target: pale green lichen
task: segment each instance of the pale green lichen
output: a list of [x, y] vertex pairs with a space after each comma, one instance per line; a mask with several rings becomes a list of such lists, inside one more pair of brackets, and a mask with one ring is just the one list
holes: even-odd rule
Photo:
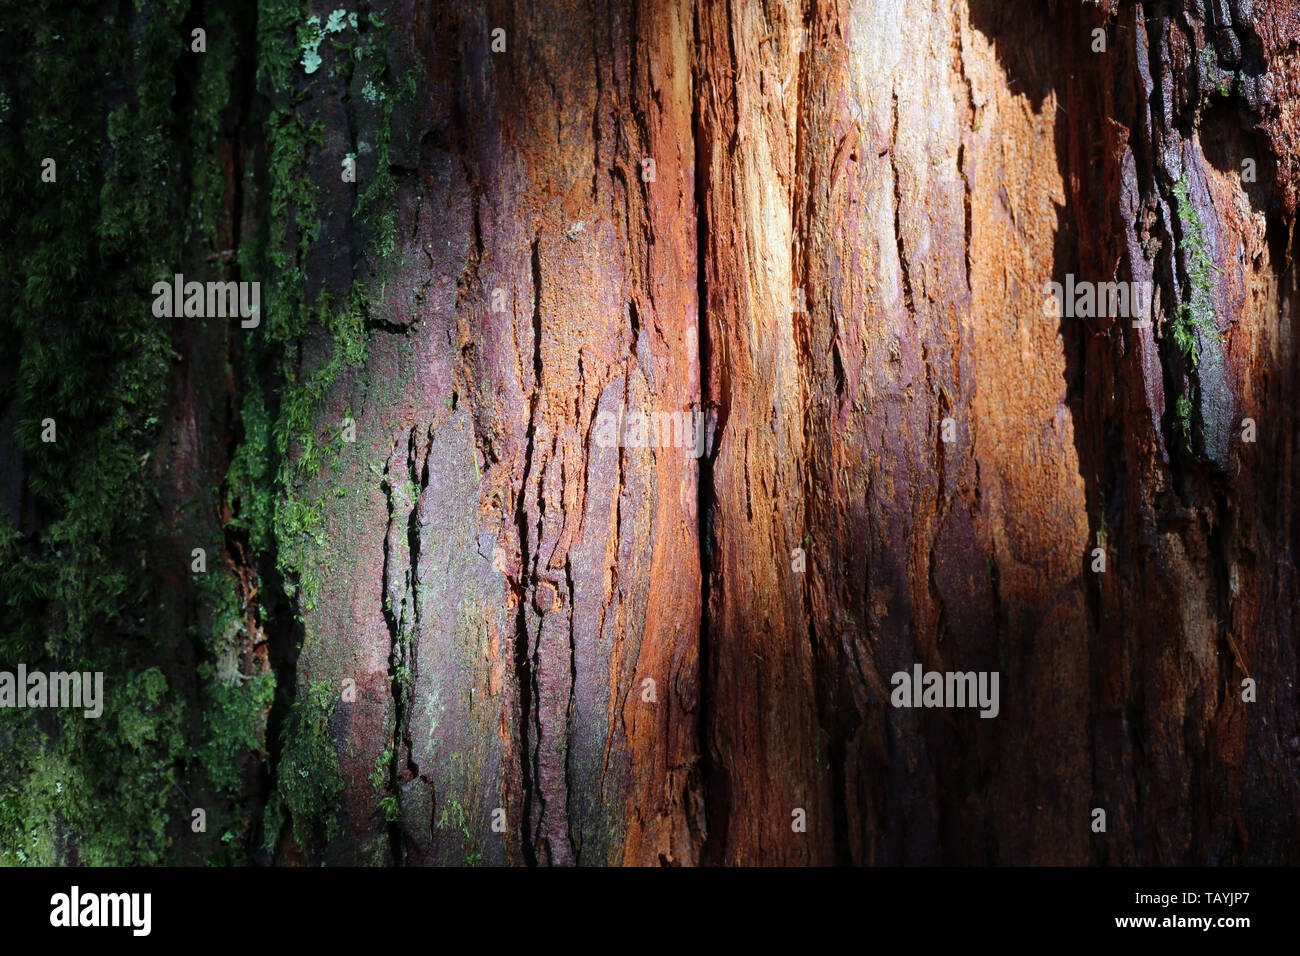
[[298, 39], [301, 55], [301, 65], [307, 74], [313, 74], [322, 65], [322, 59], [319, 54], [319, 46], [328, 34], [340, 33], [350, 24], [353, 28], [357, 28], [357, 17], [356, 13], [348, 14], [343, 8], [332, 11], [323, 27], [318, 15], [310, 15], [303, 26], [299, 28]]
[[318, 69], [322, 62], [318, 52], [320, 44], [324, 37], [319, 17], [314, 15], [308, 17], [306, 23], [299, 29], [298, 40], [301, 51], [301, 64], [305, 72], [310, 75]]

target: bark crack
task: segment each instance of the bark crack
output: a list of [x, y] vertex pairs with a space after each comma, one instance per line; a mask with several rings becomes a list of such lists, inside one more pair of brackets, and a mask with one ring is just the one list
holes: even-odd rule
[[395, 862], [401, 862], [407, 845], [403, 840], [402, 793], [414, 780], [421, 780], [432, 789], [432, 783], [415, 761], [411, 728], [411, 713], [417, 676], [417, 646], [421, 611], [419, 593], [420, 557], [420, 501], [428, 483], [427, 458], [429, 444], [422, 448], [419, 428], [413, 425], [405, 434], [405, 441], [396, 443], [385, 469], [382, 486], [388, 500], [389, 520], [384, 542], [383, 595], [383, 614], [390, 635], [389, 681], [393, 710], [393, 723], [387, 769], [388, 797], [397, 801], [395, 814], [385, 809], [390, 847]]
[[515, 518], [520, 550], [520, 576], [516, 624], [515, 666], [520, 708], [519, 731], [520, 765], [523, 794], [522, 850], [528, 865], [537, 865], [536, 828], [545, 815], [545, 796], [537, 785], [538, 749], [540, 738], [537, 704], [539, 695], [535, 641], [530, 637], [528, 599], [535, 589], [536, 575], [536, 558], [529, 527], [530, 519], [527, 498], [529, 485], [533, 478], [537, 419], [541, 388], [541, 296], [540, 229], [531, 243], [530, 257], [533, 288], [532, 315], [534, 380], [529, 402], [529, 418], [525, 438], [523, 473], [515, 505]]
[[915, 304], [901, 220], [902, 197], [898, 163], [896, 158], [899, 119], [898, 108], [898, 94], [896, 88], [892, 93], [892, 108], [889, 157], [893, 188], [894, 208], [894, 228], [901, 281], [903, 285], [905, 307], [910, 315], [915, 315]]
[[[695, 3], [692, 21], [693, 33], [691, 138], [695, 161], [695, 211], [698, 379], [702, 404], [719, 412], [709, 416], [715, 424], [707, 436], [705, 453], [697, 459], [696, 515], [701, 595], [698, 644], [699, 707], [696, 725], [700, 813], [687, 821], [698, 841], [698, 859], [703, 862], [723, 857], [725, 836], [725, 802], [714, 782], [725, 780], [717, 756], [709, 741], [714, 718], [712, 697], [709, 688], [713, 653], [710, 597], [713, 590], [713, 524], [715, 517], [713, 466], [727, 418], [725, 401], [713, 379], [713, 366], [708, 258], [710, 238], [708, 202], [712, 143], [705, 131], [703, 110], [705, 85], [711, 94], [717, 91], [703, 68], [701, 5]], [[734, 85], [732, 105], [736, 109]]]

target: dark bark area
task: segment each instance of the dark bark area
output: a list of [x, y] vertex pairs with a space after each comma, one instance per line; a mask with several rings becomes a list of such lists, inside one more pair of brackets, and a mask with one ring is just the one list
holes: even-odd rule
[[[1108, 580], [1089, 610], [1095, 631], [1092, 745], [1098, 800], [1114, 804], [1119, 840], [1094, 854], [1100, 862], [1285, 862], [1295, 859], [1287, 837], [1298, 823], [1295, 606], [1294, 450], [1296, 421], [1288, 398], [1299, 384], [1291, 330], [1294, 304], [1295, 122], [1290, 105], [1299, 8], [1292, 4], [1232, 4], [1159, 8], [1157, 20], [1143, 20], [1143, 8], [1120, 11], [1116, 25], [1128, 31], [1125, 68], [1114, 76], [1077, 74], [1065, 91], [1079, 142], [1096, 142], [1094, 156], [1072, 147], [1071, 163], [1095, 170], [1114, 196], [1107, 210], [1087, 201], [1081, 172], [1073, 198], [1082, 268], [1155, 280], [1165, 297], [1164, 340], [1116, 327], [1092, 331], [1080, 344], [1076, 432], [1091, 513], [1108, 516], [1120, 573]], [[1207, 289], [1215, 324], [1197, 332], [1199, 360], [1191, 363], [1168, 343], [1169, 324], [1181, 304], [1195, 308], [1195, 219], [1203, 225], [1213, 277]], [[1191, 433], [1185, 439], [1175, 422], [1183, 395], [1191, 397]], [[1258, 682], [1258, 700], [1243, 703], [1244, 678]], [[1257, 442], [1242, 441], [1246, 419], [1258, 424]], [[1242, 175], [1244, 158], [1259, 165], [1258, 182]], [[1124, 452], [1106, 446], [1112, 435]]]

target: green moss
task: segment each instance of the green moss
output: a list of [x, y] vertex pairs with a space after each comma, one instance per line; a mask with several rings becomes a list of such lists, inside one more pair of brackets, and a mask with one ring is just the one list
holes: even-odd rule
[[[1221, 340], [1215, 319], [1212, 292], [1212, 274], [1214, 267], [1209, 255], [1205, 226], [1191, 199], [1187, 176], [1185, 172], [1173, 188], [1182, 233], [1181, 240], [1185, 254], [1188, 288], [1183, 301], [1176, 311], [1170, 330], [1175, 346], [1184, 359], [1190, 375], [1199, 368], [1203, 343], [1219, 344]], [[1177, 396], [1173, 406], [1176, 426], [1181, 433], [1187, 450], [1191, 451], [1192, 416], [1195, 410], [1194, 394], [1189, 387], [1189, 393]]]
[[341, 833], [340, 812], [343, 783], [330, 724], [337, 700], [337, 693], [328, 683], [318, 682], [299, 692], [284, 733], [284, 744], [276, 774], [277, 791], [267, 812], [266, 846], [271, 849], [279, 835], [279, 823], [286, 813], [292, 824], [295, 840], [302, 846], [307, 847], [317, 834], [329, 841]]
[[149, 668], [119, 682], [105, 677], [105, 712], [98, 721], [86, 720], [79, 711], [58, 711], [59, 733], [51, 739], [33, 729], [22, 711], [5, 711], [0, 735], [10, 756], [0, 797], [0, 862], [46, 864], [75, 862], [89, 865], [156, 864], [164, 860], [167, 824], [184, 810], [174, 807], [174, 768], [187, 749], [181, 728], [184, 708], [159, 669]]
[[[179, 850], [170, 838], [185, 827], [188, 756], [203, 742], [188, 694], [175, 672], [174, 606], [186, 596], [157, 593], [155, 470], [163, 399], [171, 392], [170, 325], [151, 316], [146, 292], [159, 275], [170, 275], [192, 230], [211, 243], [220, 201], [218, 117], [227, 97], [233, 50], [218, 28], [208, 30], [213, 44], [203, 58], [189, 57], [179, 29], [190, 4], [178, 1], [141, 3], [137, 17], [114, 5], [20, 4], [0, 1], [1, 43], [12, 61], [4, 81], [10, 108], [0, 129], [0, 218], [7, 236], [0, 271], [6, 306], [0, 347], [19, 364], [0, 396], [19, 410], [18, 428], [0, 441], [23, 450], [30, 506], [41, 522], [25, 535], [0, 517], [0, 582], [7, 607], [0, 628], [0, 657], [36, 668], [104, 672], [106, 712], [96, 721], [62, 710], [38, 727], [23, 710], [0, 714], [0, 806], [0, 859], [12, 863], [162, 863]], [[57, 183], [41, 183], [38, 172], [46, 155], [57, 161]], [[57, 422], [58, 442], [40, 442], [40, 421], [48, 416]]]
[[[277, 551], [279, 568], [288, 586], [299, 588], [300, 610], [312, 610], [318, 586], [308, 553], [329, 545], [325, 535], [327, 496], [312, 489], [314, 479], [336, 465], [342, 444], [335, 429], [328, 437], [317, 432], [318, 412], [344, 369], [364, 363], [368, 340], [365, 324], [365, 310], [358, 287], [354, 287], [353, 300], [342, 310], [332, 310], [324, 297], [311, 311], [314, 325], [328, 335], [331, 345], [330, 359], [319, 369], [298, 380], [292, 370], [285, 370], [289, 380], [283, 390], [279, 415], [270, 429], [274, 455], [258, 444], [268, 437], [259, 431], [249, 455], [250, 470], [256, 466], [265, 482], [265, 461], [274, 456], [280, 463], [270, 501], [262, 490], [268, 486], [263, 483], [249, 488], [243, 471], [239, 472], [241, 494], [249, 493], [250, 521], [261, 529], [268, 518]], [[265, 535], [259, 535], [259, 541], [265, 543]], [[240, 521], [244, 520], [241, 502]]]
[[377, 757], [374, 769], [370, 777], [370, 782], [377, 796], [387, 790], [389, 776], [394, 755], [392, 748], [388, 747]]
[[[0, 388], [0, 400], [19, 409], [19, 425], [4, 440], [23, 452], [30, 506], [42, 519], [38, 530], [24, 534], [0, 515], [0, 591], [7, 606], [0, 635], [3, 660], [105, 672], [109, 709], [98, 722], [59, 713], [51, 727], [36, 732], [20, 711], [0, 713], [0, 749], [16, 756], [0, 763], [0, 859], [9, 862], [156, 863], [183, 853], [191, 801], [236, 789], [248, 756], [261, 756], [273, 676], [230, 677], [221, 656], [247, 637], [233, 577], [215, 568], [194, 578], [204, 589], [194, 636], [203, 650], [198, 676], [176, 672], [175, 605], [193, 595], [158, 594], [156, 486], [164, 402], [172, 390], [172, 326], [151, 316], [146, 290], [196, 252], [214, 252], [227, 187], [218, 139], [233, 87], [236, 28], [225, 9], [202, 8], [209, 52], [191, 55], [182, 25], [192, 14], [189, 0], [141, 0], [133, 6], [0, 2], [0, 47], [14, 62], [0, 82], [0, 216], [8, 237], [0, 268], [6, 311], [0, 346], [18, 362], [18, 374]], [[366, 305], [356, 285], [340, 302], [307, 301], [304, 263], [321, 236], [321, 195], [308, 170], [324, 140], [323, 124], [303, 104], [300, 29], [309, 23], [301, 0], [260, 0], [257, 18], [257, 71], [266, 113], [251, 118], [266, 131], [266, 178], [248, 175], [246, 199], [271, 216], [236, 253], [244, 277], [263, 281], [263, 325], [241, 342], [238, 388], [242, 436], [225, 480], [234, 531], [243, 531], [259, 560], [275, 564], [309, 610], [319, 589], [312, 554], [323, 546], [327, 492], [316, 490], [341, 453], [336, 437], [315, 432], [320, 409], [345, 368], [365, 362]], [[358, 200], [358, 228], [382, 260], [394, 245], [393, 195], [388, 153], [393, 95], [378, 16], [339, 10], [328, 12], [319, 40], [351, 55], [333, 57], [334, 74], [347, 80], [355, 69], [383, 116], [366, 138], [378, 153], [377, 171]], [[298, 829], [328, 818], [337, 779], [337, 758], [326, 753], [328, 714], [310, 690], [295, 705], [266, 830], [287, 811]], [[302, 374], [299, 344], [312, 339], [330, 344], [324, 365]], [[39, 182], [45, 156], [57, 159], [58, 184]], [[56, 419], [59, 442], [41, 442], [41, 421]], [[308, 764], [326, 769], [323, 779], [306, 782], [297, 771]], [[414, 94], [413, 75], [404, 79], [404, 95]], [[228, 835], [247, 823], [233, 816]]]
[[[263, 333], [255, 344], [247, 391], [263, 389], [267, 378], [279, 382], [277, 403], [249, 401], [245, 445], [237, 452], [232, 487], [237, 493], [237, 521], [249, 530], [255, 547], [264, 555], [273, 554], [290, 595], [297, 598], [299, 612], [313, 610], [320, 585], [309, 555], [325, 546], [326, 502], [313, 483], [337, 463], [339, 443], [317, 429], [319, 412], [344, 369], [364, 363], [368, 344], [366, 300], [356, 282], [342, 302], [334, 303], [326, 294], [307, 300], [304, 265], [320, 235], [321, 192], [309, 174], [309, 160], [324, 144], [324, 127], [297, 107], [296, 80], [289, 65], [316, 51], [326, 39], [345, 52], [355, 48], [360, 55], [333, 58], [345, 81], [356, 58], [375, 84], [383, 84], [383, 46], [374, 15], [362, 25], [357, 16], [335, 8], [323, 25], [318, 16], [303, 17], [299, 4], [263, 1], [259, 34], [260, 77], [274, 106], [268, 124], [268, 158], [270, 223], [264, 263], [270, 286]], [[324, 365], [303, 373], [296, 345], [307, 338], [324, 339], [330, 347]], [[375, 199], [391, 205], [392, 193], [381, 185]], [[387, 140], [389, 119], [386, 114], [377, 137]]]
[[285, 42], [285, 38], [292, 33], [296, 37], [297, 26], [303, 21], [304, 7], [301, 0], [260, 0], [258, 7], [258, 85], [275, 92], [281, 101], [287, 100], [291, 85], [292, 72], [299, 58], [299, 53], [294, 44]]
[[444, 805], [436, 825], [441, 829], [451, 828], [459, 832], [468, 839], [472, 837], [464, 809], [458, 799], [452, 796]]
[[260, 752], [263, 747], [266, 717], [274, 697], [275, 679], [273, 674], [264, 671], [248, 679], [230, 682], [215, 676], [209, 682], [207, 693], [209, 700], [204, 712], [204, 736], [198, 758], [213, 786], [237, 795], [239, 789], [241, 764], [247, 754]]
[[232, 458], [227, 474], [228, 493], [233, 513], [229, 526], [247, 533], [251, 545], [257, 554], [270, 554], [273, 545], [275, 501], [274, 490], [274, 460], [271, 447], [272, 423], [260, 388], [244, 391], [240, 417], [243, 429], [243, 439]]
[[1191, 436], [1193, 405], [1192, 401], [1185, 395], [1180, 395], [1175, 404], [1175, 415], [1178, 428], [1183, 437], [1187, 450], [1191, 451]]
[[376, 154], [375, 172], [370, 182], [360, 194], [354, 214], [363, 229], [378, 260], [386, 260], [394, 253], [396, 237], [395, 201], [396, 187], [391, 164], [391, 121], [395, 105], [413, 103], [417, 87], [414, 71], [407, 71], [399, 95], [394, 96], [385, 79], [385, 55], [381, 46], [372, 43], [360, 49], [362, 66], [368, 77], [363, 88], [363, 98], [380, 104], [382, 118], [375, 133], [374, 147]]
[[204, 11], [204, 25], [207, 34], [208, 52], [196, 58], [198, 73], [192, 91], [191, 119], [181, 128], [197, 148], [192, 151], [194, 162], [191, 178], [193, 186], [187, 223], [191, 230], [197, 229], [205, 245], [215, 250], [218, 242], [217, 225], [224, 205], [226, 184], [219, 151], [201, 147], [218, 140], [221, 128], [221, 114], [229, 102], [232, 93], [230, 63], [234, 62], [234, 43], [236, 28], [224, 10], [218, 7]]
[[1172, 328], [1175, 343], [1194, 369], [1198, 365], [1200, 348], [1199, 337], [1218, 336], [1212, 302], [1211, 272], [1214, 268], [1208, 254], [1205, 227], [1190, 198], [1187, 176], [1185, 172], [1174, 188], [1186, 256], [1189, 287], [1187, 296], [1178, 309]]
[[1215, 93], [1226, 98], [1230, 93], [1230, 89], [1224, 81], [1222, 72], [1218, 66], [1218, 55], [1214, 45], [1208, 45], [1202, 50], [1201, 63], [1203, 71], [1213, 81]]

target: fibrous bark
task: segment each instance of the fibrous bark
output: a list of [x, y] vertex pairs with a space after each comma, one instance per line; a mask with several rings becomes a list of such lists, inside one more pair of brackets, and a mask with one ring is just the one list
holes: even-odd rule
[[[336, 684], [351, 674], [366, 691], [344, 714], [338, 734], [352, 746], [342, 766], [354, 859], [389, 858], [376, 823], [381, 797], [367, 783], [377, 760], [392, 760], [397, 861], [582, 863], [694, 861], [694, 809], [686, 804], [695, 767], [699, 600], [695, 462], [679, 448], [604, 447], [595, 434], [600, 414], [698, 412], [690, 31], [687, 7], [651, 4], [620, 10], [561, 4], [485, 10], [448, 6], [433, 20], [418, 3], [390, 7], [389, 71], [413, 77], [418, 99], [394, 121], [396, 243], [367, 286], [372, 333], [365, 365], [345, 375], [327, 398], [322, 422], [356, 411], [357, 443], [340, 457], [344, 486], [367, 494], [342, 496], [310, 561], [346, 555], [331, 577], [337, 590], [304, 615], [305, 643], [297, 678]], [[504, 29], [505, 52], [490, 53], [491, 30]], [[346, 197], [326, 215], [346, 223]], [[655, 704], [642, 703], [646, 680], [653, 681]], [[642, 158], [654, 158], [654, 175], [643, 176]], [[382, 481], [366, 475], [382, 464]]]
[[[143, 4], [112, 36], [145, 35], [134, 70], [89, 109], [93, 133], [199, 103], [208, 119], [149, 168], [177, 169], [209, 220], [179, 254], [166, 209], [125, 206], [152, 259], [126, 270], [121, 225], [102, 229], [91, 275], [121, 289], [158, 267], [266, 283], [265, 327], [164, 325], [149, 342], [178, 356], [172, 376], [142, 363], [167, 412], [132, 436], [132, 451], [169, 464], [121, 479], [123, 488], [156, 487], [161, 531], [93, 529], [144, 551], [143, 579], [180, 600], [145, 614], [139, 595], [110, 609], [160, 636], [166, 681], [188, 702], [174, 724], [202, 760], [168, 772], [187, 800], [153, 794], [181, 859], [210, 854], [176, 819], [200, 791], [223, 794], [237, 844], [274, 862], [598, 864], [1185, 863], [1293, 862], [1300, 815], [1294, 553], [1294, 227], [1299, 188], [1300, 4], [1217, 1], [637, 0], [633, 4], [397, 2], [349, 8], [264, 0], [223, 18], [222, 62], [249, 77], [222, 87], [162, 40], [214, 16], [200, 6]], [[22, 456], [6, 458], [6, 550], [15, 605], [59, 633], [78, 581], [50, 598], [34, 579], [59, 567], [90, 573], [84, 550], [65, 549], [48, 476], [60, 465], [26, 425]], [[919, 664], [926, 670], [999, 672], [999, 714], [891, 707], [891, 676]], [[1050, 284], [1144, 282], [1155, 290], [1152, 323], [1046, 313]], [[27, 147], [5, 132], [7, 182], [54, 146], [34, 117], [55, 107], [31, 78], [15, 85]], [[113, 187], [77, 195], [109, 219], [150, 166], [85, 148], [87, 171]], [[7, 806], [16, 832], [45, 834], [40, 859], [75, 858], [86, 824], [32, 812], [27, 795]], [[5, 423], [38, 421], [53, 374], [29, 357], [3, 396]], [[604, 423], [634, 415], [698, 423], [701, 441], [605, 440]], [[36, 280], [16, 300], [15, 345], [32, 354], [52, 304]], [[219, 609], [184, 568], [197, 536], [220, 539]], [[85, 638], [88, 659], [107, 659], [129, 636], [111, 622]], [[63, 395], [49, 401], [103, 438], [119, 433]], [[17, 275], [37, 274], [49, 257], [43, 225]], [[259, 687], [194, 676], [209, 658]], [[5, 651], [45, 654], [30, 627], [10, 637]], [[45, 51], [24, 60], [34, 76], [63, 78]], [[45, 779], [28, 767], [14, 779], [39, 796]], [[213, 731], [235, 700], [237, 731]]]

